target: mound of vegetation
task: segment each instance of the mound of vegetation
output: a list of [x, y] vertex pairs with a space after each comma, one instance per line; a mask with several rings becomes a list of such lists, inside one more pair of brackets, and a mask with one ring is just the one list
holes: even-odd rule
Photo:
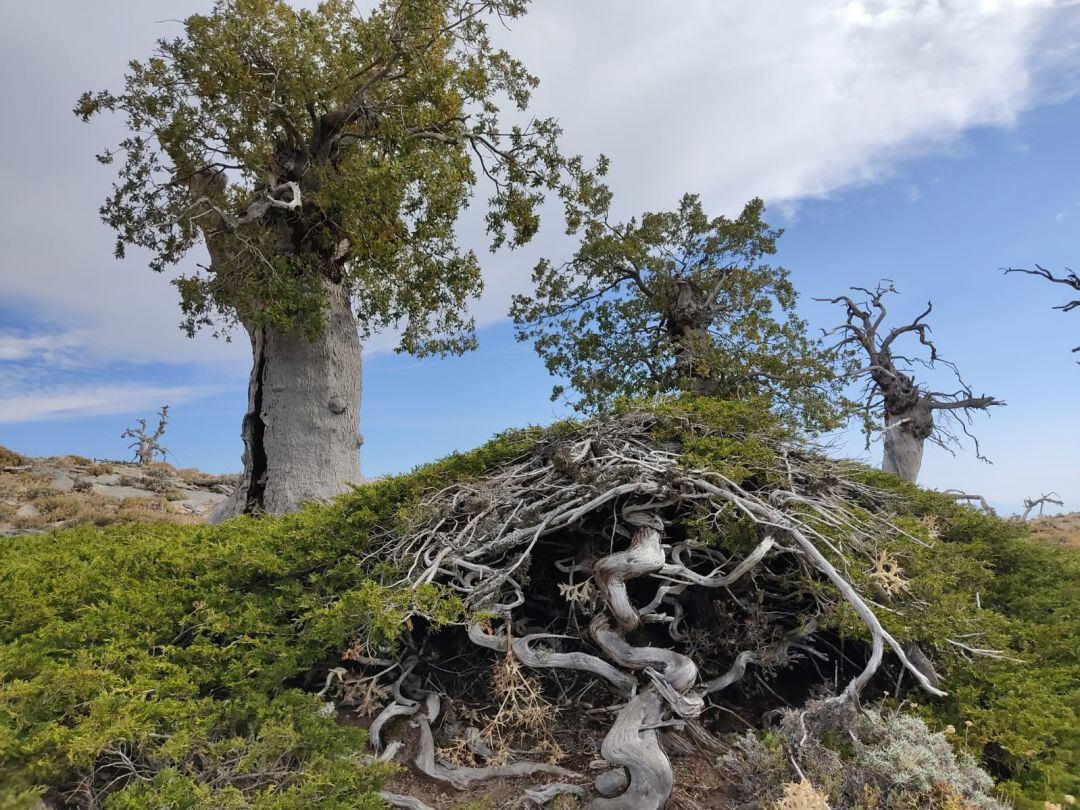
[[[655, 807], [692, 800], [676, 781], [671, 762], [693, 752], [716, 759], [737, 800], [756, 773], [775, 781], [775, 806], [809, 792], [833, 807], [992, 806], [996, 800], [1034, 807], [1077, 789], [1079, 647], [1076, 551], [1029, 544], [1019, 523], [1002, 522], [858, 465], [829, 461], [784, 433], [762, 404], [687, 398], [596, 420], [506, 434], [476, 451], [361, 487], [332, 504], [282, 518], [241, 518], [219, 526], [89, 526], [7, 541], [0, 576], [0, 806], [153, 807], [364, 808], [404, 800], [382, 791], [402, 761], [453, 790], [492, 777], [532, 775], [534, 803], [561, 794], [602, 807]], [[910, 778], [912, 764], [926, 762], [941, 776]], [[857, 795], [845, 774], [864, 773], [869, 790]], [[602, 772], [585, 775], [592, 759], [604, 761]]]

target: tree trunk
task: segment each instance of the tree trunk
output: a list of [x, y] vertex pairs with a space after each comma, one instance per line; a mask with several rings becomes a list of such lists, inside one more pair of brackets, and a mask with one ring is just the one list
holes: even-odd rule
[[688, 391], [701, 395], [714, 395], [716, 390], [716, 381], [709, 366], [713, 342], [708, 330], [709, 318], [706, 307], [699, 301], [693, 285], [688, 280], [679, 280], [677, 284], [677, 297], [666, 313], [666, 328], [675, 348], [675, 367], [679, 382]]
[[927, 404], [920, 400], [915, 406], [905, 411], [893, 414], [887, 412], [885, 417], [884, 454], [882, 469], [887, 472], [893, 473], [913, 483], [917, 481], [922, 462], [925, 441], [931, 433], [933, 428], [932, 414]]
[[360, 481], [359, 445], [363, 442], [358, 432], [361, 391], [361, 353], [357, 325], [348, 297], [340, 287], [331, 284], [324, 330], [311, 341], [299, 334], [269, 327], [248, 330], [253, 352], [248, 408], [242, 424], [244, 473], [237, 490], [212, 513], [211, 523], [243, 513], [283, 514], [294, 510], [304, 501], [325, 500], [348, 489], [347, 484]]
[[707, 329], [686, 327], [676, 339], [676, 357], [675, 364], [679, 379], [686, 390], [699, 395], [708, 396], [716, 395], [717, 383], [708, 366], [712, 341]]

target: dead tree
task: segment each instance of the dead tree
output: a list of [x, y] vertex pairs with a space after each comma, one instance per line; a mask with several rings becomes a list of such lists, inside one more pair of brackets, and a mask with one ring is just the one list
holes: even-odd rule
[[1023, 503], [1025, 508], [1021, 520], [1026, 522], [1033, 509], [1039, 507], [1039, 516], [1041, 517], [1043, 513], [1043, 506], [1046, 504], [1053, 504], [1059, 506], [1063, 506], [1063, 501], [1056, 492], [1043, 493], [1039, 498], [1026, 498]]
[[977, 504], [979, 508], [988, 515], [993, 517], [997, 517], [997, 513], [984, 497], [978, 494], [972, 494], [954, 489], [946, 489], [942, 494], [946, 495], [957, 501], [966, 501], [973, 504]]
[[[1023, 268], [1008, 268], [1004, 270], [1006, 274], [1015, 272], [1038, 276], [1058, 284], [1062, 284], [1080, 293], [1080, 277], [1073, 271], [1067, 268], [1065, 274], [1060, 277], [1056, 276], [1048, 270], [1037, 264], [1034, 270]], [[1080, 297], [1053, 308], [1064, 312], [1080, 309]], [[1080, 352], [1080, 346], [1072, 348], [1073, 353]]]
[[154, 462], [156, 455], [160, 454], [162, 460], [166, 459], [167, 451], [159, 442], [165, 430], [168, 419], [168, 405], [162, 405], [158, 412], [159, 420], [158, 426], [152, 434], [148, 434], [146, 420], [141, 418], [136, 420], [139, 424], [138, 428], [128, 428], [121, 434], [121, 438], [132, 438], [136, 440], [128, 446], [135, 451], [134, 460], [141, 465], [148, 465]]
[[[1006, 404], [989, 395], [974, 396], [954, 364], [942, 358], [930, 338], [931, 329], [925, 320], [932, 310], [931, 302], [912, 322], [885, 331], [884, 324], [888, 314], [884, 302], [885, 296], [897, 292], [891, 283], [881, 282], [872, 290], [860, 287], [850, 288], [869, 297], [861, 303], [846, 295], [816, 300], [845, 305], [847, 321], [824, 334], [841, 336], [837, 351], [851, 349], [865, 355], [867, 361], [850, 374], [865, 381], [863, 412], [868, 447], [876, 425], [883, 421], [884, 454], [882, 468], [915, 483], [921, 466], [925, 442], [929, 440], [948, 450], [960, 441], [949, 425], [957, 426], [974, 442], [977, 456], [984, 461], [977, 440], [968, 430], [972, 413]], [[913, 367], [918, 364], [932, 370], [939, 363], [946, 366], [954, 373], [960, 387], [954, 392], [926, 391], [914, 380]], [[896, 354], [895, 342], [906, 335], [914, 335], [922, 346], [929, 350], [929, 359]], [[946, 418], [938, 422], [934, 420], [938, 411]]]

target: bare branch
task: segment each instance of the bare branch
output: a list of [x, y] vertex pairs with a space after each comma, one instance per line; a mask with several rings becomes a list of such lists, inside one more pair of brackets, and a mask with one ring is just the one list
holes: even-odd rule
[[164, 461], [168, 452], [159, 442], [164, 433], [168, 420], [168, 405], [164, 405], [158, 410], [159, 422], [155, 431], [151, 434], [147, 433], [146, 419], [136, 419], [139, 424], [138, 428], [128, 428], [121, 434], [121, 438], [131, 438], [136, 439], [129, 447], [135, 450], [135, 460], [141, 465], [147, 465], [153, 463], [158, 453]]
[[1046, 504], [1051, 504], [1059, 506], [1063, 506], [1063, 501], [1055, 491], [1042, 494], [1039, 498], [1026, 498], [1023, 503], [1025, 509], [1020, 520], [1027, 521], [1030, 514], [1037, 506], [1039, 509], [1039, 516], [1043, 515], [1043, 506]]

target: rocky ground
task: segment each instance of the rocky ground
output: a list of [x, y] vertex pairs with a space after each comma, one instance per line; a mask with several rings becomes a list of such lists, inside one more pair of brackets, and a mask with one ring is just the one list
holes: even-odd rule
[[212, 476], [193, 468], [178, 469], [165, 462], [144, 466], [129, 462], [90, 459], [75, 455], [41, 458], [26, 457], [0, 446], [0, 536], [31, 533], [83, 524], [103, 525], [130, 520], [146, 520], [194, 523], [203, 521], [214, 506], [225, 498], [235, 483], [235, 476]]
[[1068, 546], [1080, 549], [1080, 512], [1069, 513], [1039, 518], [1031, 521], [1032, 534], [1033, 538], [1052, 545]]

